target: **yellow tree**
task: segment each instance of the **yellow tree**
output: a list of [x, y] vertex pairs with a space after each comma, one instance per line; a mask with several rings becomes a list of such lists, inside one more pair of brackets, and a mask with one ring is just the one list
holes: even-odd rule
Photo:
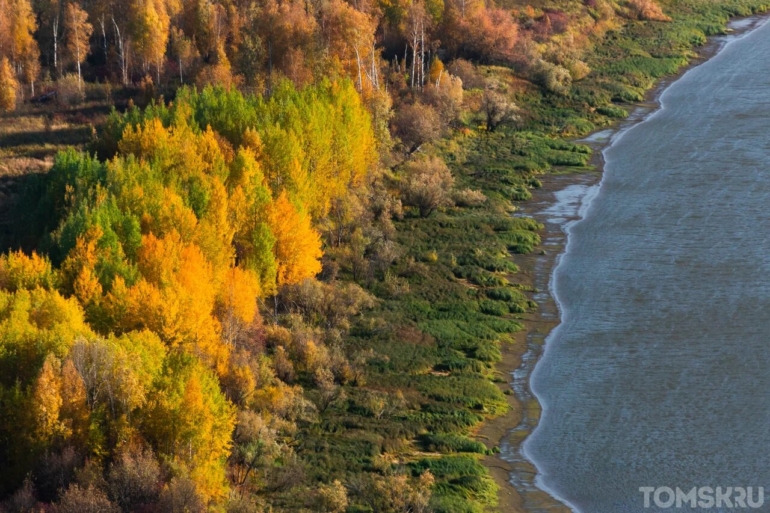
[[322, 14], [322, 29], [324, 40], [331, 54], [343, 64], [349, 74], [356, 77], [357, 88], [360, 92], [366, 87], [372, 87], [377, 88], [379, 84], [377, 54], [374, 44], [377, 24], [374, 18], [356, 9], [343, 0], [333, 0], [323, 5]]
[[227, 271], [217, 299], [217, 312], [222, 328], [222, 337], [225, 342], [231, 345], [235, 342], [245, 326], [254, 321], [257, 314], [257, 305], [256, 301], [260, 290], [258, 278], [254, 272], [236, 267], [232, 267]]
[[22, 289], [12, 293], [0, 290], [0, 383], [11, 386], [17, 381], [24, 385], [31, 383], [41, 367], [48, 354], [52, 353], [59, 358], [66, 357], [76, 337], [92, 337], [93, 333], [85, 322], [83, 313], [75, 298], [64, 299], [57, 291], [50, 291], [40, 288], [29, 291]]
[[64, 427], [70, 435], [73, 442], [81, 446], [87, 443], [90, 419], [87, 405], [84, 381], [76, 369], [71, 359], [67, 359], [62, 365], [60, 385], [62, 403], [60, 411], [60, 419]]
[[14, 67], [17, 73], [29, 82], [32, 87], [32, 94], [34, 94], [34, 81], [39, 71], [39, 49], [33, 35], [37, 28], [36, 19], [31, 7], [29, 0], [9, 0], [10, 12], [11, 45], [10, 52]]
[[93, 28], [92, 24], [88, 22], [88, 15], [80, 6], [71, 1], [66, 8], [66, 26], [67, 30], [66, 45], [68, 51], [70, 55], [76, 62], [78, 74], [78, 84], [82, 89], [82, 82], [81, 65], [85, 60], [90, 52], [90, 38], [93, 32]]
[[271, 207], [268, 214], [271, 230], [276, 239], [274, 251], [278, 266], [277, 279], [278, 285], [298, 283], [307, 278], [315, 276], [321, 271], [320, 259], [322, 255], [320, 234], [312, 227], [310, 216], [299, 212], [289, 201], [286, 193], [282, 192]]
[[222, 497], [226, 491], [224, 461], [230, 451], [231, 435], [235, 424], [234, 407], [222, 394], [216, 377], [195, 358], [188, 355], [172, 355], [167, 359], [163, 374], [157, 381], [143, 416], [143, 431], [152, 443], [157, 451], [188, 471], [191, 479], [195, 482], [200, 493], [207, 499]]
[[137, 263], [142, 278], [132, 286], [128, 287], [122, 279], [117, 278], [103, 302], [103, 311], [109, 325], [119, 332], [147, 329], [157, 334], [169, 346], [197, 355], [213, 368], [223, 372], [229, 348], [221, 342], [219, 321], [213, 316], [219, 284], [218, 277], [198, 246], [181, 241], [178, 234], [173, 232], [160, 239], [152, 234], [143, 237]]
[[0, 56], [4, 56], [11, 50], [9, 50], [12, 44], [11, 39], [11, 29], [10, 8], [8, 0], [0, 0]]
[[53, 271], [50, 261], [34, 252], [29, 256], [20, 251], [6, 253], [0, 257], [0, 288], [13, 292], [20, 289], [32, 290], [38, 287], [52, 290], [58, 282], [58, 275]]
[[170, 18], [163, 2], [159, 0], [135, 0], [134, 5], [134, 22], [132, 28], [134, 45], [137, 53], [144, 62], [146, 70], [151, 63], [156, 66], [158, 84], [160, 80], [160, 73], [169, 37], [170, 25]]
[[7, 112], [15, 111], [16, 105], [16, 99], [18, 84], [15, 77], [9, 60], [4, 56], [0, 62], [0, 109]]
[[97, 243], [103, 234], [101, 228], [95, 226], [88, 229], [85, 234], [78, 237], [75, 246], [69, 253], [62, 264], [61, 269], [65, 290], [73, 292], [82, 305], [89, 306], [97, 302], [101, 298], [102, 288], [94, 272], [98, 257]]
[[49, 353], [45, 360], [41, 371], [33, 386], [29, 412], [32, 422], [32, 430], [31, 435], [35, 443], [46, 446], [57, 436], [66, 435], [66, 428], [59, 419], [60, 411], [62, 406], [60, 368], [59, 360], [54, 355]]

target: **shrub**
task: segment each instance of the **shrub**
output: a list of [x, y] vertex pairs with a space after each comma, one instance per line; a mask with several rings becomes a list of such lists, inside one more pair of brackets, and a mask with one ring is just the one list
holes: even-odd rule
[[425, 157], [409, 163], [404, 167], [406, 176], [403, 182], [402, 189], [405, 205], [418, 207], [421, 217], [427, 217], [438, 208], [452, 205], [451, 190], [454, 184], [454, 178], [443, 160], [438, 157]]
[[150, 451], [132, 453], [126, 451], [115, 462], [111, 464], [108, 479], [110, 495], [125, 511], [133, 511], [138, 506], [156, 501], [159, 491], [160, 467]]
[[59, 79], [56, 83], [58, 101], [66, 105], [77, 105], [81, 103], [85, 100], [85, 94], [79, 79], [77, 75], [73, 74], [67, 74]]
[[628, 4], [628, 8], [631, 15], [639, 20], [660, 21], [671, 21], [670, 17], [664, 14], [660, 6], [653, 0], [629, 0]]
[[448, 73], [442, 73], [435, 83], [431, 83], [426, 85], [423, 92], [423, 98], [425, 102], [435, 108], [444, 123], [449, 124], [455, 122], [461, 113], [463, 100], [463, 85], [462, 80]]
[[95, 101], [110, 101], [112, 98], [112, 87], [110, 83], [95, 83], [89, 82], [84, 84], [85, 90], [85, 99]]
[[485, 84], [483, 77], [478, 73], [475, 66], [470, 61], [460, 58], [451, 62], [448, 67], [450, 73], [460, 78], [464, 89], [479, 89], [484, 88]]
[[330, 513], [343, 513], [348, 507], [349, 503], [346, 490], [339, 480], [336, 480], [332, 483], [327, 485], [325, 484], [319, 486], [317, 493], [318, 506], [320, 510]]
[[496, 301], [488, 300], [484, 300], [479, 303], [481, 312], [490, 315], [498, 316], [502, 316], [506, 315], [509, 311], [508, 306], [504, 303]]
[[623, 108], [610, 105], [597, 108], [598, 113], [609, 117], [616, 118], [624, 118], [628, 116], [628, 112]]
[[486, 289], [485, 294], [491, 299], [499, 301], [525, 301], [526, 299], [522, 293], [515, 289], [508, 287], [503, 288]]
[[569, 72], [573, 82], [579, 81], [583, 79], [588, 76], [591, 71], [590, 67], [586, 63], [578, 59], [574, 59], [576, 60], [571, 60], [566, 63], [566, 68]]
[[108, 499], [105, 493], [93, 487], [83, 488], [77, 485], [72, 485], [63, 494], [60, 501], [55, 509], [56, 513], [119, 513], [120, 509]]
[[71, 446], [65, 448], [60, 452], [49, 452], [44, 455], [33, 474], [34, 482], [39, 498], [44, 501], [53, 501], [57, 496], [59, 491], [65, 489], [75, 478], [75, 471], [82, 462], [80, 455]]
[[225, 507], [226, 513], [261, 513], [265, 510], [258, 504], [257, 504], [253, 497], [247, 496], [237, 492], [232, 494]]
[[206, 509], [203, 501], [198, 494], [195, 485], [191, 480], [182, 478], [174, 478], [164, 489], [160, 496], [159, 506], [161, 511], [168, 513], [203, 513]]
[[514, 103], [508, 100], [505, 96], [491, 88], [486, 88], [482, 102], [482, 107], [485, 117], [487, 130], [491, 132], [504, 123], [509, 123], [514, 122], [517, 118], [518, 109]]
[[473, 350], [473, 356], [478, 360], [484, 362], [490, 362], [492, 363], [501, 361], [502, 357], [498, 341], [484, 340], [479, 342], [479, 345]]
[[394, 134], [399, 137], [407, 153], [412, 153], [418, 149], [424, 144], [435, 140], [442, 135], [442, 125], [441, 118], [436, 109], [428, 105], [418, 103], [408, 105], [404, 105], [397, 112], [392, 121]]
[[453, 197], [454, 202], [457, 206], [468, 207], [477, 207], [482, 205], [487, 202], [487, 198], [481, 191], [468, 188], [460, 190], [454, 192]]
[[4, 505], [5, 507], [0, 506], [0, 510], [1, 510], [7, 513], [31, 513], [39, 510], [35, 495], [34, 487], [31, 480], [28, 477], [24, 482], [21, 488], [16, 491]]
[[453, 453], [457, 453], [461, 452], [472, 453], [487, 454], [487, 449], [483, 443], [467, 438], [466, 436], [454, 434], [434, 434], [430, 433], [421, 436], [421, 441], [425, 449], [432, 452]]
[[532, 68], [531, 72], [532, 80], [540, 85], [550, 92], [562, 95], [568, 94], [571, 88], [572, 78], [568, 70], [560, 66], [540, 59]]

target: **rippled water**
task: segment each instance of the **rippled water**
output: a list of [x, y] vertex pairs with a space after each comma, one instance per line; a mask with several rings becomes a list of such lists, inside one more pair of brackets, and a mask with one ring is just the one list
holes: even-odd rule
[[770, 495], [770, 25], [766, 25], [728, 44], [716, 57], [692, 70], [666, 90], [661, 98], [662, 109], [620, 136], [605, 153], [607, 163], [601, 187], [582, 220], [569, 227], [569, 244], [553, 276], [553, 287], [562, 312], [562, 323], [549, 337], [545, 353], [530, 382], [544, 409], [540, 425], [524, 445], [525, 455], [539, 467], [538, 485], [582, 513], [646, 512], [639, 487], [764, 486]]

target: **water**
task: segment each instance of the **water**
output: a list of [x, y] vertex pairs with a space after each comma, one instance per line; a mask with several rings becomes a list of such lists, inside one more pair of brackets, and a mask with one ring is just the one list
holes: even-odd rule
[[[657, 511], [644, 508], [641, 486], [670, 486], [688, 490], [694, 486], [764, 486], [770, 495], [770, 25], [766, 25], [726, 45], [716, 57], [688, 72], [662, 94], [660, 110], [618, 137], [605, 153], [607, 164], [600, 188], [582, 220], [569, 226], [569, 243], [553, 277], [553, 290], [562, 311], [562, 323], [549, 337], [544, 355], [532, 374], [531, 386], [544, 408], [538, 427], [524, 445], [524, 453], [539, 469], [537, 485], [581, 513], [615, 513]], [[760, 511], [770, 511], [770, 498]]]

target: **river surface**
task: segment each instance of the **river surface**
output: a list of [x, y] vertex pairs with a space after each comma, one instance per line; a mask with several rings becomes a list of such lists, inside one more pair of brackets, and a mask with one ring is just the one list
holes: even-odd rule
[[[544, 355], [533, 372], [530, 386], [544, 408], [539, 426], [524, 444], [524, 454], [538, 469], [537, 485], [580, 513], [628, 513], [662, 511], [654, 506], [646, 510], [640, 487], [758, 487], [765, 486], [766, 502], [758, 511], [770, 511], [770, 24], [765, 25], [729, 42], [715, 57], [688, 72], [661, 94], [661, 108], [644, 121], [619, 134], [605, 152], [606, 165], [600, 188], [586, 209], [583, 219], [568, 226], [568, 246], [553, 274], [551, 289], [560, 307], [562, 322], [548, 337]], [[735, 511], [728, 508], [686, 508], [690, 511]]]

